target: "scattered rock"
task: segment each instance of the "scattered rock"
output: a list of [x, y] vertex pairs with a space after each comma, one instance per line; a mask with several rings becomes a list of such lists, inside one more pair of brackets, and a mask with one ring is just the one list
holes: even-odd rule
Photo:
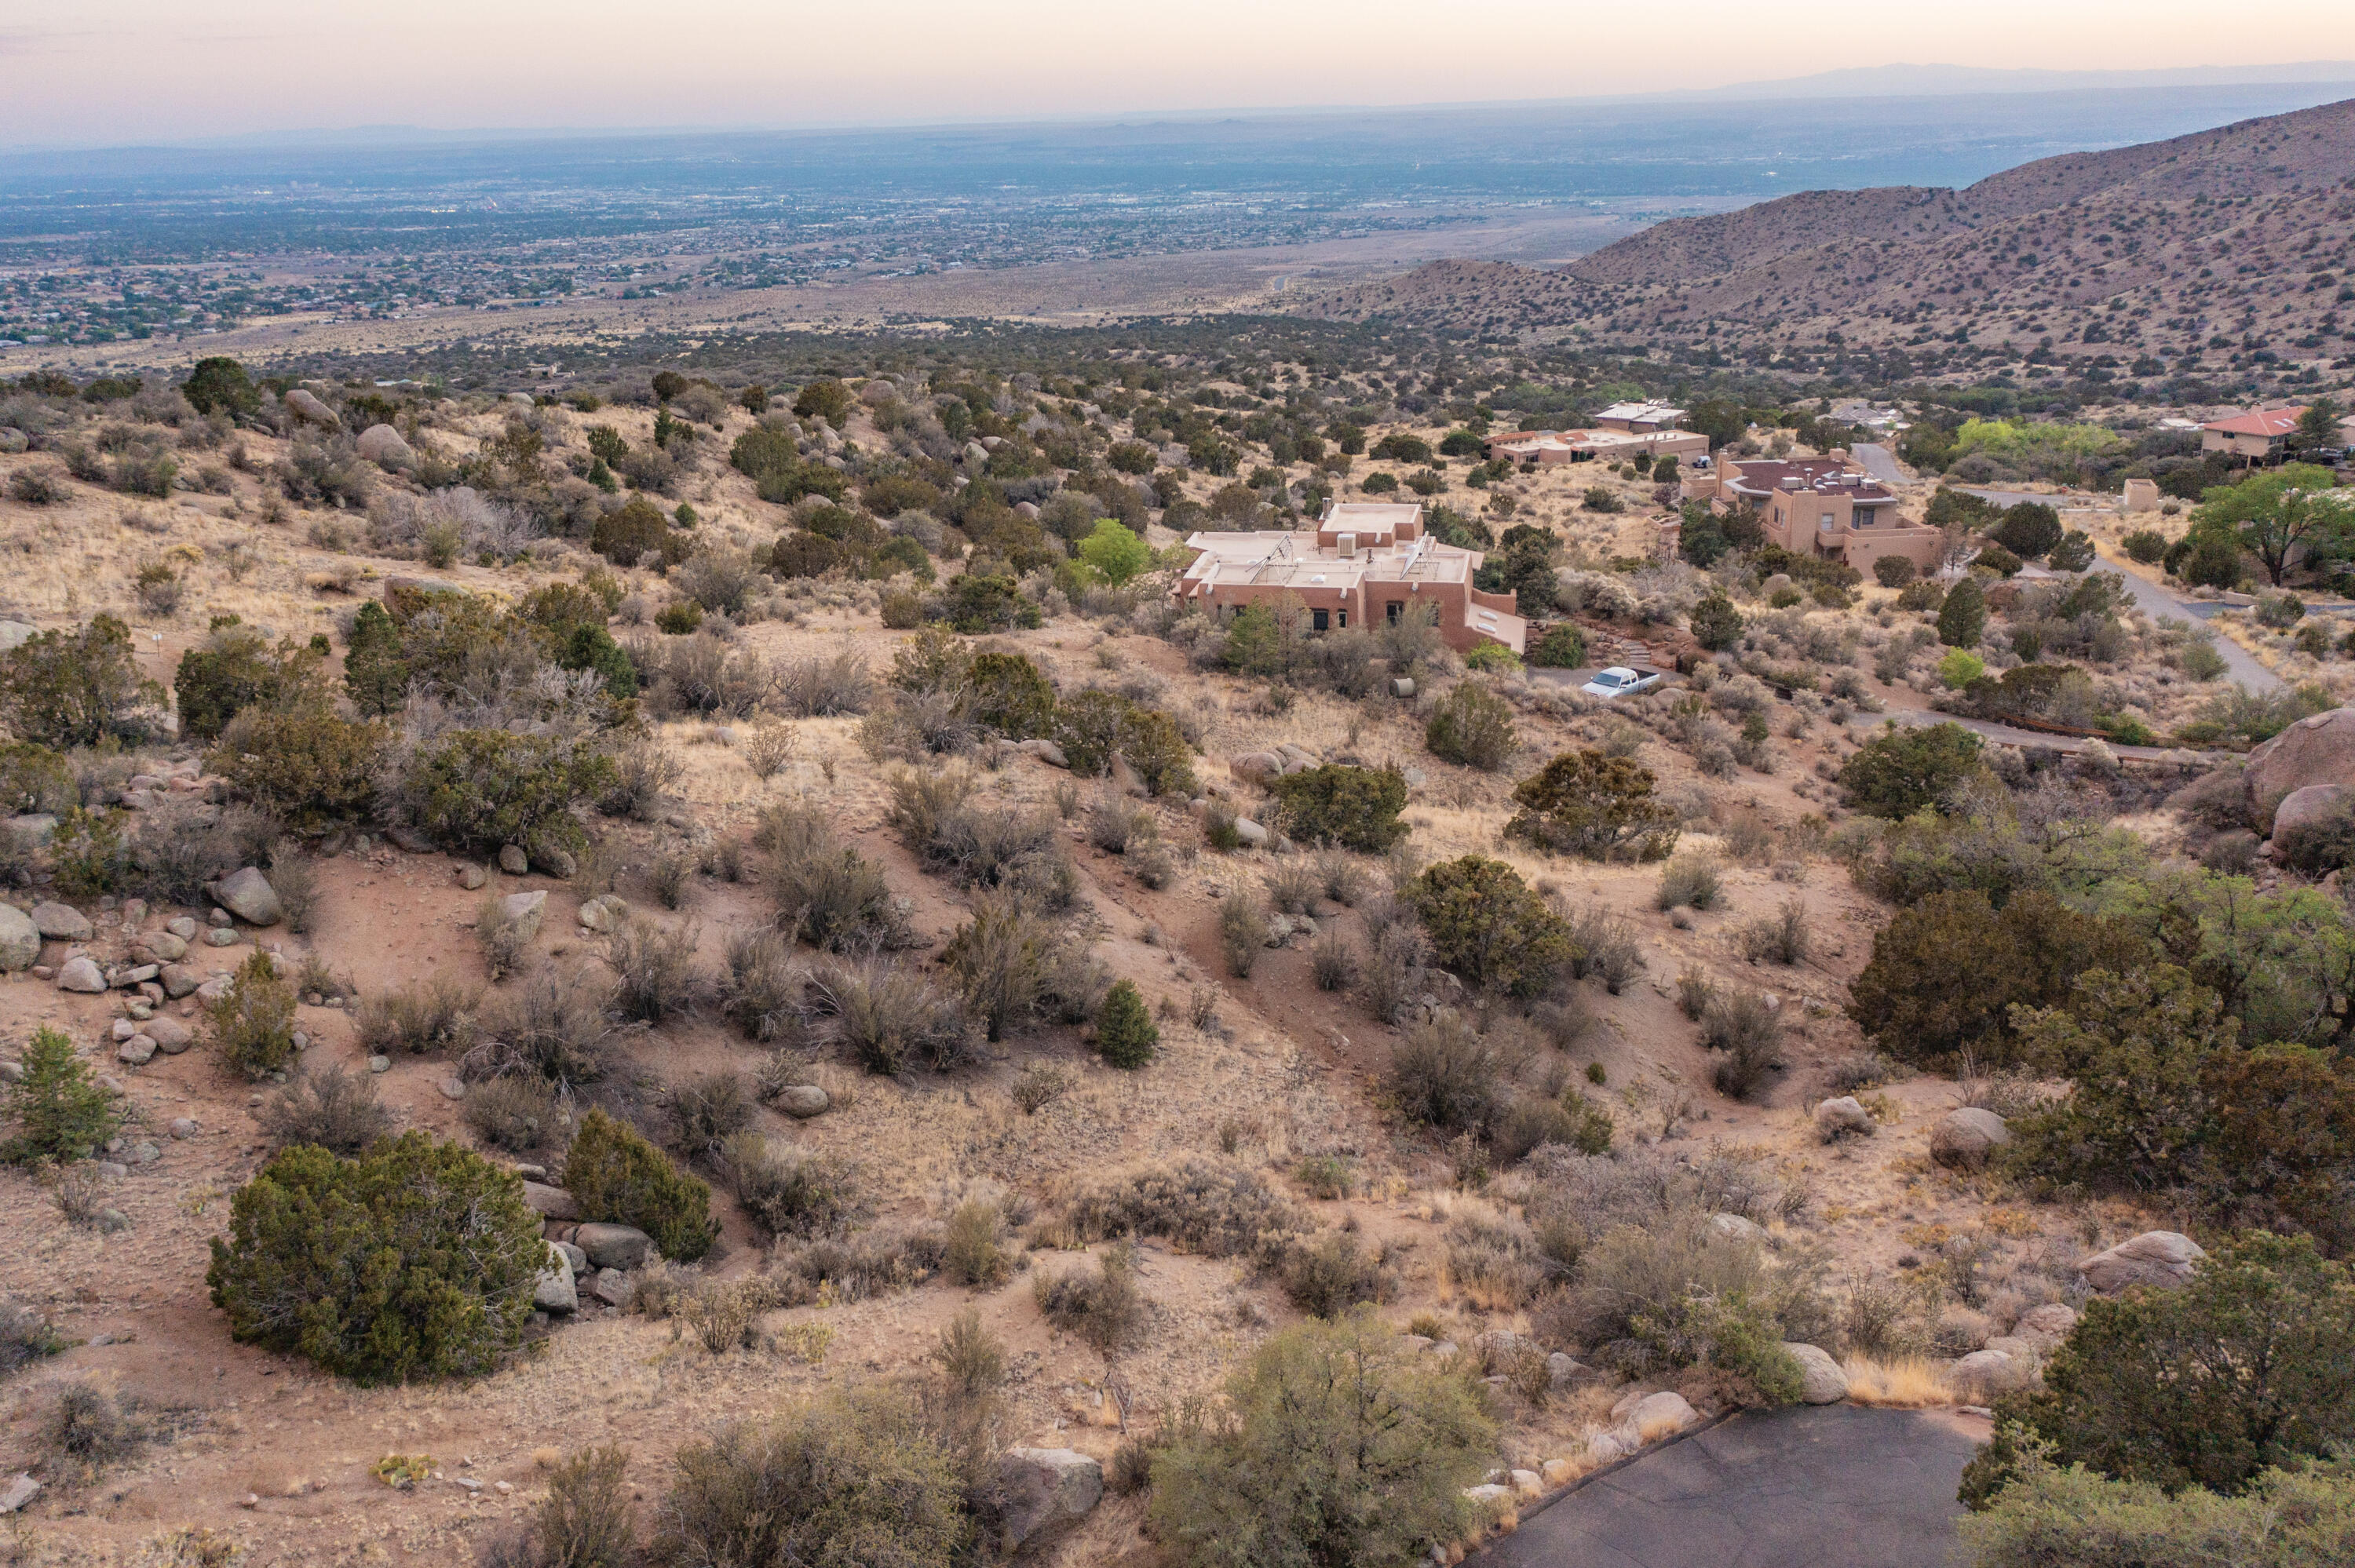
[[1959, 1171], [1975, 1171], [1984, 1168], [1993, 1150], [2011, 1141], [2004, 1118], [1993, 1112], [1980, 1107], [1965, 1107], [1948, 1112], [1933, 1128], [1930, 1139], [1930, 1156], [1937, 1164]]
[[1763, 1227], [1742, 1216], [1726, 1213], [1710, 1215], [1709, 1224], [1715, 1234], [1729, 1240], [1753, 1242], [1763, 1246], [1769, 1245], [1769, 1235]]
[[1514, 1496], [1512, 1488], [1497, 1483], [1485, 1483], [1465, 1489], [1463, 1495], [1475, 1502], [1495, 1506], [1501, 1509], [1509, 1509]]
[[11, 1060], [0, 1060], [0, 1083], [12, 1084], [19, 1084], [25, 1081], [25, 1073], [21, 1063]]
[[217, 903], [249, 926], [265, 927], [275, 926], [285, 917], [279, 898], [261, 870], [249, 865], [230, 874], [205, 890]]
[[166, 1015], [158, 1014], [150, 1017], [143, 1023], [143, 1032], [154, 1040], [159, 1052], [169, 1056], [185, 1053], [192, 1044], [193, 1033], [186, 1024]]
[[373, 1054], [367, 1059], [367, 1065], [369, 1073], [380, 1075], [389, 1071], [392, 1065], [389, 1057], [382, 1054]]
[[184, 1140], [194, 1138], [198, 1130], [198, 1124], [191, 1118], [179, 1118], [173, 1120], [169, 1126], [170, 1134], [174, 1139]]
[[576, 874], [578, 867], [576, 859], [571, 853], [559, 846], [548, 846], [534, 850], [530, 857], [532, 863], [546, 874], [559, 880], [569, 880]]
[[243, 938], [234, 927], [223, 927], [208, 931], [204, 939], [208, 947], [220, 948], [240, 945]]
[[636, 1287], [634, 1276], [625, 1270], [610, 1268], [599, 1271], [591, 1282], [590, 1293], [592, 1298], [615, 1309], [627, 1310], [634, 1303]]
[[773, 1102], [778, 1110], [795, 1118], [805, 1119], [824, 1114], [830, 1107], [830, 1097], [824, 1088], [811, 1085], [787, 1086]]
[[520, 845], [509, 844], [502, 847], [498, 855], [498, 861], [501, 870], [509, 875], [522, 875], [527, 872], [529, 864], [528, 856]]
[[1282, 774], [1284, 758], [1274, 753], [1266, 751], [1241, 753], [1230, 759], [1230, 770], [1237, 778], [1252, 783], [1263, 783]]
[[578, 1297], [572, 1266], [561, 1250], [550, 1242], [548, 1246], [548, 1266], [536, 1279], [533, 1298], [534, 1308], [554, 1314], [569, 1314], [578, 1309]]
[[159, 963], [174, 962], [185, 957], [189, 947], [186, 941], [166, 931], [145, 935], [133, 949], [134, 957]]
[[2197, 1244], [2179, 1233], [2154, 1231], [2141, 1234], [2106, 1250], [2082, 1260], [2076, 1266], [2091, 1287], [2104, 1295], [2115, 1295], [2135, 1286], [2146, 1285], [2164, 1288], [2177, 1287], [2190, 1281], [2195, 1265], [2208, 1255]]
[[1667, 1391], [1646, 1395], [1635, 1401], [1621, 1416], [1617, 1433], [1634, 1447], [1696, 1424], [1700, 1417], [1683, 1396]]
[[499, 899], [498, 916], [500, 921], [517, 931], [521, 940], [527, 942], [535, 938], [542, 924], [548, 895], [544, 888], [504, 895]]
[[1517, 1493], [1526, 1497], [1534, 1497], [1540, 1495], [1545, 1488], [1542, 1479], [1538, 1472], [1516, 1467], [1508, 1472], [1509, 1483]]
[[1811, 1344], [1785, 1341], [1781, 1347], [1799, 1363], [1803, 1380], [1802, 1403], [1817, 1405], [1835, 1404], [1846, 1398], [1849, 1388], [1848, 1374], [1828, 1352]]
[[176, 917], [166, 923], [165, 928], [166, 932], [186, 941], [193, 938], [197, 929], [197, 922], [192, 917], [184, 916]]
[[19, 1512], [37, 1497], [42, 1489], [41, 1483], [27, 1474], [21, 1472], [0, 1488], [0, 1514], [10, 1514]]
[[466, 1086], [463, 1080], [453, 1076], [441, 1080], [438, 1086], [440, 1091], [444, 1097], [453, 1101], [463, 1101], [467, 1094]]
[[2015, 1333], [2047, 1353], [2062, 1340], [2073, 1328], [2080, 1316], [2075, 1309], [2062, 1303], [2054, 1302], [2038, 1306], [2022, 1314], [2015, 1328]]
[[117, 1060], [133, 1066], [144, 1065], [156, 1053], [156, 1042], [144, 1034], [134, 1034], [121, 1044], [116, 1052]]
[[86, 957], [76, 957], [69, 959], [59, 969], [56, 982], [59, 989], [69, 991], [93, 994], [103, 993], [108, 988], [104, 977], [94, 961]]
[[1103, 1473], [1099, 1461], [1073, 1450], [1016, 1447], [1006, 1450], [999, 1460], [999, 1480], [1005, 1495], [1003, 1523], [1005, 1543], [1009, 1552], [1045, 1531], [1083, 1518], [1098, 1505], [1103, 1496]]
[[643, 1231], [628, 1226], [608, 1224], [588, 1224], [581, 1225], [571, 1239], [587, 1254], [591, 1261], [601, 1268], [635, 1269], [656, 1254], [650, 1237]]
[[186, 996], [200, 988], [202, 980], [193, 969], [178, 963], [165, 963], [159, 970], [157, 980], [167, 998], [176, 1000]]
[[479, 865], [469, 863], [458, 866], [455, 874], [457, 883], [463, 888], [469, 891], [480, 890], [485, 884], [487, 880], [486, 872]]
[[1827, 1143], [1845, 1136], [1874, 1137], [1878, 1128], [1870, 1113], [1852, 1096], [1825, 1099], [1814, 1110], [1814, 1119], [1818, 1133]]
[[1565, 1353], [1557, 1351], [1550, 1354], [1547, 1359], [1550, 1386], [1556, 1392], [1599, 1382], [1602, 1374]]
[[524, 1195], [527, 1204], [544, 1218], [563, 1221], [577, 1221], [581, 1217], [577, 1201], [566, 1189], [527, 1179], [524, 1182]]
[[32, 920], [25, 912], [6, 905], [0, 905], [0, 971], [16, 972], [29, 969], [38, 961], [42, 938]]
[[1068, 758], [1061, 748], [1053, 741], [1043, 738], [1033, 738], [1018, 743], [1016, 749], [1038, 758], [1050, 766], [1060, 768], [1069, 768]]
[[1238, 816], [1234, 822], [1235, 831], [1241, 842], [1254, 846], [1263, 846], [1268, 843], [1271, 836], [1267, 829], [1261, 824], [1248, 818]]
[[45, 901], [36, 905], [30, 913], [31, 921], [42, 938], [51, 940], [81, 941], [89, 939], [93, 932], [92, 923], [80, 911], [69, 905], [53, 901]]

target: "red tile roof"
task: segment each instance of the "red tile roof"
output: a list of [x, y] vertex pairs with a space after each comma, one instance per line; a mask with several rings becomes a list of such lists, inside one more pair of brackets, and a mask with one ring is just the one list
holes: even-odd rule
[[2270, 438], [2288, 434], [2307, 410], [2302, 407], [2253, 411], [2210, 422], [2201, 427], [2203, 430], [2233, 435], [2252, 435]]

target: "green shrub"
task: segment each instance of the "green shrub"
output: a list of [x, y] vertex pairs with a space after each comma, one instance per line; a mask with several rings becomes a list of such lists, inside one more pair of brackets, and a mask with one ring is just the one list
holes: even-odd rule
[[1892, 820], [1909, 817], [1926, 807], [1946, 810], [1955, 788], [1981, 769], [1983, 743], [1976, 734], [1950, 722], [1923, 727], [1902, 727], [1891, 724], [1846, 760], [1838, 778], [1851, 809]]
[[1436, 706], [1426, 725], [1425, 742], [1427, 749], [1441, 759], [1492, 772], [1507, 765], [1519, 743], [1510, 706], [1477, 682], [1460, 682]]
[[1077, 777], [1098, 777], [1109, 771], [1114, 756], [1123, 759], [1151, 792], [1156, 795], [1188, 795], [1195, 787], [1190, 749], [1171, 716], [1114, 693], [1091, 689], [1060, 701], [1054, 711], [1052, 736]]
[[1718, 652], [1732, 647], [1740, 638], [1744, 627], [1743, 619], [1722, 592], [1712, 590], [1697, 603], [1689, 619], [1689, 627], [1696, 641], [1706, 651]]
[[2260, 1472], [2244, 1492], [2228, 1498], [2194, 1487], [2171, 1495], [2154, 1485], [2112, 1481], [2091, 1472], [2030, 1459], [1984, 1513], [1966, 1515], [1958, 1522], [1974, 1568], [2207, 1568], [2228, 1563], [2238, 1568], [2307, 1568], [2355, 1556], [2355, 1473], [2343, 1464]]
[[1516, 1099], [1491, 1123], [1491, 1147], [1498, 1159], [1507, 1163], [1516, 1162], [1544, 1145], [1563, 1145], [1592, 1156], [1608, 1153], [1615, 1128], [1609, 1113], [1575, 1091], [1565, 1091], [1558, 1099], [1529, 1095]]
[[686, 559], [691, 542], [682, 534], [673, 530], [658, 506], [640, 494], [615, 510], [598, 517], [590, 537], [590, 549], [619, 567], [632, 567], [651, 554], [660, 567], [667, 568]]
[[1528, 653], [1527, 662], [1530, 666], [1540, 668], [1577, 668], [1585, 664], [1587, 651], [1583, 632], [1577, 625], [1567, 622], [1558, 622], [1550, 626]]
[[240, 362], [228, 356], [208, 356], [197, 361], [180, 389], [184, 398], [200, 414], [251, 415], [260, 408], [261, 392]]
[[1270, 785], [1279, 803], [1277, 817], [1286, 833], [1305, 843], [1330, 843], [1366, 853], [1383, 854], [1410, 831], [1399, 818], [1407, 801], [1407, 789], [1402, 773], [1394, 767], [1373, 769], [1341, 764], [1330, 764], [1277, 778]]
[[10, 815], [35, 813], [60, 814], [78, 806], [79, 789], [73, 771], [64, 758], [38, 743], [17, 741], [0, 745], [0, 813]]
[[1541, 990], [1570, 959], [1574, 946], [1567, 924], [1507, 864], [1475, 854], [1429, 867], [1409, 884], [1404, 895], [1428, 933], [1437, 962], [1473, 985], [1525, 996]]
[[1901, 589], [1916, 579], [1917, 568], [1910, 557], [1900, 556], [1887, 556], [1875, 558], [1872, 569], [1876, 581], [1882, 587], [1892, 589]]
[[2081, 975], [2091, 969], [2130, 969], [2147, 959], [2148, 943], [2122, 924], [2082, 914], [2040, 890], [2018, 893], [1998, 910], [1976, 888], [1930, 894], [1900, 912], [1874, 938], [1872, 957], [1851, 985], [1849, 1016], [1885, 1054], [1916, 1065], [1947, 1063], [1968, 1048], [1987, 1065], [2009, 1065], [2019, 1054], [2009, 1011], [2013, 1005], [2051, 1006], [2065, 1001]]
[[1144, 1066], [1157, 1050], [1159, 1033], [1137, 988], [1132, 981], [1122, 980], [1114, 982], [1107, 993], [1097, 1022], [1099, 1053], [1108, 1065], [1127, 1070]]
[[2132, 532], [2125, 535], [2121, 542], [2126, 554], [2137, 564], [2149, 565], [2158, 564], [2167, 552], [2168, 542], [2163, 535], [2154, 530], [2144, 529]]
[[97, 745], [108, 738], [135, 740], [149, 732], [152, 712], [164, 699], [161, 687], [138, 674], [127, 625], [111, 615], [99, 614], [77, 632], [47, 630], [0, 656], [0, 716], [16, 738], [60, 750]]
[[655, 628], [664, 634], [677, 636], [690, 634], [702, 626], [703, 608], [693, 599], [680, 599], [665, 606], [655, 617]]
[[662, 1564], [825, 1565], [910, 1568], [963, 1561], [976, 1533], [965, 1504], [965, 1478], [955, 1452], [927, 1426], [914, 1405], [895, 1393], [868, 1392], [790, 1406], [763, 1423], [729, 1425], [710, 1438], [682, 1446], [673, 1460], [673, 1482], [656, 1508], [651, 1558]]
[[304, 1356], [328, 1372], [367, 1384], [486, 1373], [520, 1343], [537, 1277], [547, 1266], [549, 1249], [517, 1179], [457, 1146], [411, 1131], [357, 1160], [345, 1160], [314, 1146], [294, 1146], [277, 1153], [232, 1200], [229, 1235], [213, 1238], [208, 1280], [213, 1303], [226, 1310], [234, 1339]]
[[1966, 576], [1946, 592], [1938, 610], [1937, 630], [1940, 641], [1948, 647], [1973, 648], [1980, 643], [1987, 613], [1985, 595], [1975, 577]]
[[1028, 739], [1048, 734], [1054, 720], [1055, 698], [1053, 688], [1035, 663], [1019, 653], [985, 652], [974, 654], [964, 673], [964, 709], [974, 722], [1010, 739]]
[[1655, 775], [1630, 758], [1612, 757], [1593, 749], [1558, 754], [1542, 770], [1517, 785], [1512, 798], [1518, 810], [1506, 826], [1506, 833], [1550, 853], [1599, 860], [1630, 846], [1646, 860], [1663, 858], [1672, 850], [1677, 836], [1676, 815], [1655, 793]]
[[1368, 1307], [1334, 1322], [1305, 1323], [1273, 1335], [1231, 1381], [1225, 1413], [1181, 1432], [1153, 1459], [1150, 1516], [1156, 1539], [1182, 1568], [1262, 1568], [1268, 1564], [1401, 1563], [1470, 1530], [1476, 1512], [1462, 1492], [1483, 1476], [1497, 1433], [1471, 1384], [1446, 1371], [1422, 1366]]
[[437, 841], [456, 851], [482, 853], [512, 842], [532, 849], [554, 847], [576, 852], [585, 844], [585, 834], [570, 810], [576, 803], [594, 799], [613, 783], [613, 768], [610, 758], [559, 736], [469, 729], [452, 732], [432, 744], [418, 760], [401, 786], [420, 825]]
[[228, 989], [206, 1009], [213, 1037], [225, 1063], [251, 1077], [261, 1077], [283, 1069], [294, 1054], [293, 1037], [296, 1001], [292, 986], [278, 977], [273, 962], [276, 956], [256, 948], [239, 968]]
[[2032, 1446], [2054, 1463], [2173, 1492], [2192, 1487], [2227, 1494], [2243, 1490], [2264, 1470], [2329, 1454], [2355, 1438], [2355, 1271], [2321, 1255], [2311, 1239], [2251, 1232], [2222, 1242], [2180, 1288], [2138, 1290], [2086, 1302], [2081, 1318], [2045, 1365], [2042, 1388], [2003, 1395], [1996, 1402], [1996, 1436], [1965, 1470], [1961, 1500], [1983, 1508], [2005, 1486]]
[[2083, 531], [2071, 530], [2048, 552], [2048, 563], [2053, 570], [2061, 572], [2083, 572], [2094, 565], [2098, 554], [2094, 541]]
[[301, 834], [319, 834], [336, 825], [366, 821], [372, 810], [378, 770], [391, 736], [379, 722], [345, 720], [322, 705], [290, 709], [247, 707], [220, 732], [219, 743], [207, 757], [208, 770], [223, 776], [256, 807]]
[[662, 1151], [638, 1133], [600, 1109], [591, 1109], [582, 1122], [564, 1160], [563, 1184], [576, 1199], [584, 1220], [628, 1224], [646, 1233], [666, 1258], [691, 1262], [709, 1250], [719, 1234], [709, 1213], [709, 1189], [704, 1182], [677, 1170]]
[[314, 649], [284, 638], [274, 650], [259, 631], [238, 624], [233, 617], [217, 618], [208, 638], [184, 653], [175, 673], [174, 692], [183, 736], [207, 742], [218, 737], [236, 714], [250, 706], [288, 707], [325, 698], [324, 648]]
[[69, 1163], [91, 1157], [114, 1136], [123, 1120], [112, 1096], [93, 1079], [66, 1035], [46, 1026], [36, 1029], [22, 1055], [23, 1079], [5, 1087], [8, 1111], [16, 1133], [0, 1147], [0, 1159], [13, 1164]]
[[130, 849], [123, 837], [123, 813], [73, 807], [61, 816], [48, 844], [48, 854], [59, 889], [69, 898], [94, 897], [119, 890], [130, 870]]
[[943, 591], [943, 617], [954, 630], [969, 635], [1013, 628], [1038, 628], [1042, 619], [1038, 606], [1021, 596], [1013, 577], [967, 572], [950, 580]]
[[2009, 506], [1988, 532], [1994, 539], [2022, 560], [2033, 560], [2047, 555], [2062, 538], [2062, 528], [2058, 513], [2050, 505], [2030, 502]]
[[2119, 975], [2097, 968], [2073, 975], [2062, 1005], [2012, 1013], [2021, 1056], [2042, 1072], [2073, 1080], [2072, 1093], [2014, 1122], [2015, 1142], [2004, 1154], [2008, 1170], [2048, 1182], [2103, 1191], [2177, 1192], [2201, 1201], [2238, 1223], [2312, 1229], [2336, 1249], [2355, 1242], [2355, 1207], [2343, 1185], [2355, 1165], [2355, 1070], [2332, 1053], [2296, 1044], [2242, 1045], [2240, 1019], [2226, 1015], [2222, 997], [2174, 965], [2158, 965]]

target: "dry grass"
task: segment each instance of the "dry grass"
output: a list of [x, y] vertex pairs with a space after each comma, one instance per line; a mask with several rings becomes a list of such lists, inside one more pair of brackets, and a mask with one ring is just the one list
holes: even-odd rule
[[1947, 1381], [1945, 1367], [1925, 1358], [1912, 1356], [1884, 1360], [1858, 1356], [1844, 1362], [1849, 1380], [1849, 1399], [1856, 1404], [1884, 1408], [1913, 1409], [1955, 1404], [1956, 1398]]

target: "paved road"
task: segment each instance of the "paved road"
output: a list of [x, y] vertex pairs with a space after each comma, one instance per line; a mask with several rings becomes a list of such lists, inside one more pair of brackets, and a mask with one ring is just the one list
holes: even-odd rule
[[1950, 1414], [1834, 1406], [1748, 1414], [1653, 1453], [1568, 1495], [1468, 1562], [1472, 1568], [1934, 1568], [1949, 1562], [1957, 1540], [1955, 1496], [1962, 1469], [1981, 1439], [1985, 1423]]
[[1870, 476], [1886, 484], [1895, 484], [1904, 482], [1892, 451], [1888, 445], [1880, 443], [1863, 443], [1851, 448], [1851, 454]]
[[1984, 488], [1966, 487], [1964, 493], [2005, 508], [2031, 502], [2051, 506], [2059, 512], [2101, 510], [2105, 503], [2062, 495]]
[[[2224, 607], [2217, 601], [2186, 601], [2124, 567], [2117, 570], [2137, 604], [2150, 616], [2204, 620]], [[2212, 638], [2213, 646], [2225, 662], [2228, 677], [2257, 694], [2281, 689], [2284, 681], [2232, 639], [2219, 633]]]

